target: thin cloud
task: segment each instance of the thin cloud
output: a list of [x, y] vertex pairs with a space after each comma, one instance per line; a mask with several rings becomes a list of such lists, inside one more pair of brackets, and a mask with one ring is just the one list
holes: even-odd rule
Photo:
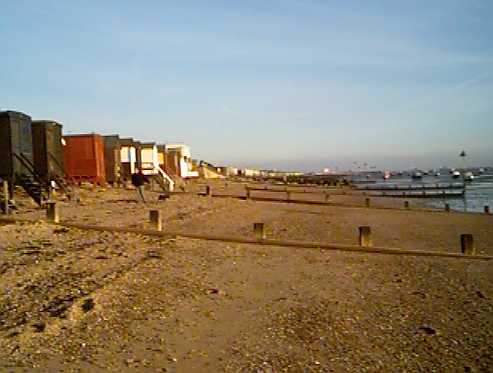
[[481, 74], [473, 78], [463, 81], [459, 83], [455, 86], [456, 89], [460, 89], [475, 85], [481, 82], [488, 80], [492, 75], [492, 73], [486, 72], [488, 73]]

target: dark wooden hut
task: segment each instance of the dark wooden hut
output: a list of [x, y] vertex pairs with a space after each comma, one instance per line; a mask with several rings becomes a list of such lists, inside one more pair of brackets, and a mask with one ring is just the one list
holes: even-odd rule
[[0, 112], [0, 178], [8, 180], [12, 182], [21, 175], [30, 174], [30, 167], [33, 162], [32, 140], [31, 127], [31, 117], [23, 113], [11, 111]]
[[32, 121], [32, 132], [34, 168], [40, 177], [47, 181], [60, 179], [64, 177], [63, 155], [62, 134], [62, 125], [53, 121], [48, 121], [41, 120], [37, 121]]

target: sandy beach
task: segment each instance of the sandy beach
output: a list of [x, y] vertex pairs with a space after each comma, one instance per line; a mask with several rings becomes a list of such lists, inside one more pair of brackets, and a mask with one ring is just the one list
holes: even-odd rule
[[[45, 221], [45, 211], [35, 207], [27, 200], [20, 199], [14, 218], [31, 221], [0, 226], [0, 371], [53, 371], [274, 372], [284, 371], [295, 372], [490, 372], [493, 364], [493, 262], [450, 258], [402, 256], [209, 241], [170, 236], [154, 237], [131, 233], [90, 231], [52, 225]], [[357, 245], [359, 226], [368, 225], [372, 229], [374, 245], [392, 248], [460, 253], [460, 233], [473, 234], [478, 255], [493, 255], [493, 215], [426, 210], [415, 200], [408, 211], [403, 208], [403, 199], [371, 198], [371, 208], [365, 207], [365, 195], [353, 195], [350, 190], [332, 189], [328, 205], [268, 202], [197, 196], [204, 186], [191, 185], [186, 192], [158, 202], [158, 193], [148, 192], [149, 204], [135, 203], [135, 191], [114, 188], [82, 189], [79, 193], [81, 203], [59, 201], [61, 221], [152, 230], [148, 217], [150, 208], [162, 211], [164, 231], [255, 238], [252, 227], [254, 222], [265, 222], [268, 237], [286, 240]], [[243, 194], [244, 190], [240, 183], [211, 182], [213, 194]], [[290, 196], [300, 200], [323, 200], [323, 195], [308, 193]], [[255, 191], [259, 197], [273, 192]]]

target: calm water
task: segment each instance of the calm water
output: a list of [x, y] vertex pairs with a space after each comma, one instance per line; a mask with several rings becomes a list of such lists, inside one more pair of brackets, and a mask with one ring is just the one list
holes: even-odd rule
[[[484, 175], [476, 177], [472, 182], [466, 182], [466, 190], [464, 198], [453, 198], [447, 199], [447, 203], [449, 203], [452, 209], [460, 211], [475, 212], [483, 212], [485, 204], [486, 205], [490, 206], [490, 210], [493, 209], [493, 175]], [[443, 207], [445, 201], [441, 200], [430, 200], [428, 204], [433, 207]]]
[[[471, 182], [466, 182], [466, 191], [464, 197], [442, 198], [427, 198], [422, 200], [431, 207], [443, 208], [445, 203], [448, 203], [452, 209], [459, 211], [476, 212], [483, 212], [485, 204], [489, 206], [493, 212], [493, 175], [479, 175]], [[399, 177], [392, 177], [385, 182], [378, 180], [376, 184], [427, 184], [461, 182], [461, 179], [454, 179], [448, 175], [442, 176], [424, 176], [422, 180], [417, 181], [405, 176]]]

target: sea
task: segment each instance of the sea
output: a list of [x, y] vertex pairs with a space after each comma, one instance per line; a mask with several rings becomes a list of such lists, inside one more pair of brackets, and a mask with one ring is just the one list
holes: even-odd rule
[[[464, 196], [441, 198], [426, 198], [422, 199], [423, 203], [429, 207], [438, 208], [443, 208], [447, 202], [452, 210], [466, 212], [484, 212], [484, 207], [488, 205], [493, 213], [493, 174], [487, 175], [478, 175], [471, 181], [465, 182], [465, 192]], [[408, 176], [392, 176], [386, 181], [381, 180], [376, 180], [370, 185], [384, 185], [388, 184], [407, 185], [417, 185], [443, 183], [453, 183], [462, 182], [462, 179], [453, 179], [449, 174], [437, 176], [424, 176], [419, 180], [415, 180]]]
[[[465, 192], [464, 197], [454, 198], [447, 198], [447, 202], [453, 210], [467, 212], [484, 212], [484, 206], [489, 206], [491, 211], [493, 208], [493, 175], [478, 175], [471, 181], [465, 183]], [[444, 203], [443, 199], [433, 199], [424, 202], [431, 207], [443, 207]], [[451, 182], [456, 179], [451, 179], [448, 175], [446, 178]], [[425, 176], [423, 182], [427, 182]]]

